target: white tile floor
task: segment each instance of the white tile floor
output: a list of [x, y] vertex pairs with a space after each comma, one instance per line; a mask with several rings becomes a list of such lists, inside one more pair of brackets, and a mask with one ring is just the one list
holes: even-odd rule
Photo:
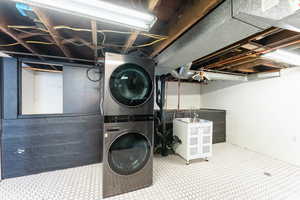
[[[162, 157], [155, 158], [154, 163], [154, 185], [148, 188], [107, 199], [110, 200], [170, 200], [174, 199], [183, 200], [189, 199], [190, 200], [203, 199], [208, 200], [263, 200], [267, 199], [272, 200], [300, 200], [300, 168], [288, 164], [280, 161], [274, 160], [268, 157], [227, 144], [214, 145], [214, 155], [209, 162], [200, 161], [194, 162], [187, 167], [182, 159], [176, 156]], [[101, 164], [87, 166], [23, 177], [5, 180], [0, 183], [0, 200], [101, 200]], [[264, 175], [265, 172], [270, 173], [271, 176]]]

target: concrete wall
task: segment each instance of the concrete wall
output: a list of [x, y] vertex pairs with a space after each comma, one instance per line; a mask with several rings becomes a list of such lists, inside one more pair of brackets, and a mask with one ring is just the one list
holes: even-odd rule
[[[200, 84], [194, 83], [181, 83], [180, 88], [180, 109], [199, 109], [200, 107]], [[166, 87], [166, 101], [165, 108], [168, 109], [177, 109], [178, 105], [178, 83], [176, 82], [167, 82]], [[155, 103], [155, 109], [158, 109], [157, 105]]]
[[296, 165], [300, 165], [300, 116], [300, 68], [290, 68], [292, 69], [283, 70], [280, 78], [275, 78], [238, 84], [230, 82], [220, 81], [201, 86], [201, 107], [206, 108], [223, 109], [227, 111], [227, 142], [235, 144], [259, 152], [263, 153], [277, 159], [283, 160]]
[[63, 74], [61, 73], [39, 72], [35, 72], [31, 70], [27, 70], [23, 69], [22, 72], [22, 114], [50, 114], [63, 113]]

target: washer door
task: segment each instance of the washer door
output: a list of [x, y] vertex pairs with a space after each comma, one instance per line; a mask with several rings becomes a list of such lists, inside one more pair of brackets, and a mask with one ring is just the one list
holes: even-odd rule
[[131, 64], [127, 63], [118, 67], [112, 74], [109, 81], [110, 92], [115, 100], [120, 103], [127, 106], [138, 106], [144, 103], [148, 100], [151, 95], [152, 89], [152, 81], [149, 75], [146, 70], [139, 66], [135, 64]]
[[109, 149], [108, 156], [108, 162], [111, 169], [118, 174], [123, 175], [128, 175], [133, 174], [137, 172], [143, 168], [146, 164], [150, 156], [151, 152], [151, 145], [145, 136], [138, 133], [126, 133], [115, 140], [112, 144]]

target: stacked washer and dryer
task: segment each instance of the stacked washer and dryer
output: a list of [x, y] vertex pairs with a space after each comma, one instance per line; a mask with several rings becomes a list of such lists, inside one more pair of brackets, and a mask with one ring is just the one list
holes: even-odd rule
[[108, 197], [132, 191], [152, 185], [153, 173], [153, 143], [154, 121], [153, 123], [154, 101], [153, 91], [154, 85], [154, 64], [152, 60], [136, 58], [112, 53], [107, 53], [105, 57], [105, 82], [104, 84], [105, 92], [103, 104], [104, 112], [103, 165], [103, 198]]

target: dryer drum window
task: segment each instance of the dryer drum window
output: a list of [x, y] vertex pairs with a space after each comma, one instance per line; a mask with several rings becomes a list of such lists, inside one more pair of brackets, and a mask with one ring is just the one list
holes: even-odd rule
[[126, 133], [115, 140], [112, 144], [109, 149], [108, 156], [108, 162], [111, 169], [118, 174], [123, 175], [128, 175], [133, 174], [137, 172], [143, 168], [147, 163], [150, 157], [151, 153], [151, 145], [145, 136], [138, 133]]
[[127, 64], [122, 65], [115, 70], [112, 74], [110, 78], [109, 85], [111, 93], [115, 100], [124, 105], [129, 106], [136, 106], [140, 105], [144, 103], [148, 100], [151, 95], [152, 89], [152, 81], [149, 75], [146, 70], [139, 66], [135, 64], [131, 64], [127, 63]]

